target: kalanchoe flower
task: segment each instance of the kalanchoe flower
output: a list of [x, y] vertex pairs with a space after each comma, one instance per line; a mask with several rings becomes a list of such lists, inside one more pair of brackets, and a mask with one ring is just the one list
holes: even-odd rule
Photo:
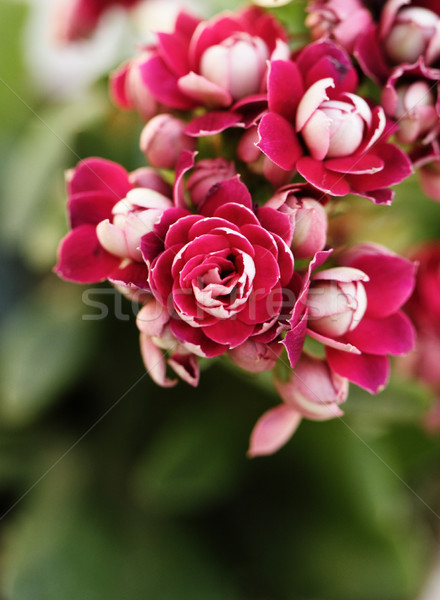
[[125, 8], [131, 8], [141, 0], [62, 0], [61, 4], [59, 8], [57, 23], [57, 36], [61, 41], [68, 42], [72, 42], [82, 38], [89, 37], [93, 32], [97, 26], [103, 14], [108, 10], [117, 6]]
[[204, 201], [212, 187], [217, 184], [226, 179], [233, 178], [236, 174], [234, 162], [230, 162], [223, 158], [216, 158], [214, 159], [206, 159], [198, 161], [188, 179], [186, 186], [191, 198], [193, 205], [197, 207]]
[[266, 207], [274, 208], [289, 216], [293, 233], [292, 240], [287, 240], [296, 258], [311, 258], [318, 252], [324, 249], [327, 239], [328, 219], [324, 206], [328, 201], [328, 197], [312, 186], [300, 183], [283, 187], [270, 199], [265, 203]]
[[252, 456], [257, 456], [271, 454], [279, 449], [287, 442], [298, 426], [302, 418], [320, 421], [340, 417], [344, 414], [338, 405], [346, 401], [348, 393], [348, 380], [331, 371], [326, 361], [308, 355], [304, 353], [286, 381], [276, 375], [274, 380], [275, 386], [284, 403], [268, 411], [260, 417], [252, 432], [248, 454]]
[[[143, 235], [152, 229], [164, 210], [172, 206], [172, 201], [161, 192], [167, 191], [167, 185], [159, 176], [146, 169], [138, 169], [131, 176], [117, 163], [97, 158], [90, 158], [80, 163], [68, 176], [68, 210], [72, 229], [61, 242], [58, 252], [58, 262], [54, 270], [65, 279], [79, 283], [99, 282], [108, 279], [116, 284], [142, 290], [147, 289], [147, 279], [148, 271], [139, 251], [140, 239]], [[137, 187], [140, 183], [151, 187]]]
[[347, 267], [339, 267], [319, 271], [312, 276], [312, 281], [309, 289], [307, 302], [309, 309], [309, 328], [322, 335], [330, 337], [339, 337], [356, 328], [363, 317], [367, 307], [367, 298], [365, 288], [362, 282], [368, 281], [368, 276], [358, 269]]
[[128, 61], [123, 64], [110, 75], [110, 95], [115, 105], [122, 110], [134, 110], [138, 112], [143, 119], [148, 120], [160, 111], [161, 107], [157, 101], [145, 85], [143, 81], [141, 68], [144, 63], [154, 55], [151, 51], [144, 50], [139, 56]]
[[196, 140], [184, 134], [186, 122], [169, 114], [162, 114], [154, 117], [147, 123], [142, 131], [140, 138], [140, 149], [144, 153], [149, 164], [156, 168], [173, 169], [176, 165], [180, 154], [183, 150], [194, 151], [196, 146]]
[[249, 339], [233, 349], [229, 350], [228, 354], [234, 363], [246, 370], [253, 373], [258, 373], [273, 369], [281, 353], [283, 348], [279, 341], [274, 341], [269, 344]]
[[[371, 109], [364, 99], [352, 93], [356, 81], [350, 61], [343, 51], [329, 42], [322, 42], [308, 47], [299, 56], [296, 63], [285, 61], [275, 61], [270, 64], [268, 83], [269, 112], [263, 117], [259, 126], [260, 140], [257, 145], [268, 157], [285, 170], [296, 168], [306, 180], [320, 190], [335, 196], [342, 196], [350, 193], [363, 196], [381, 204], [391, 204], [393, 193], [388, 187], [406, 178], [411, 172], [410, 160], [402, 150], [384, 141], [386, 122], [382, 107]], [[313, 69], [307, 69], [313, 56], [321, 58]]]
[[414, 64], [420, 58], [425, 66], [434, 67], [438, 66], [440, 57], [440, 12], [438, 3], [434, 0], [421, 1], [415, 0], [387, 0], [382, 9], [379, 23], [373, 25], [360, 36], [355, 46], [355, 54], [362, 68], [366, 74], [380, 84], [384, 84], [395, 67]]
[[[164, 251], [152, 259], [150, 251], [153, 235], [158, 236], [158, 230], [142, 238], [141, 248], [146, 262], [150, 265], [149, 284], [156, 299], [173, 314], [170, 323], [170, 329], [186, 348], [201, 356], [216, 356], [239, 346], [254, 336], [256, 341], [261, 341], [261, 334], [270, 330], [270, 338], [263, 342], [273, 341], [279, 333], [275, 326], [283, 308], [283, 286], [288, 286], [293, 276], [293, 256], [280, 234], [290, 235], [289, 219], [272, 209], [267, 209], [260, 221], [254, 213], [250, 194], [238, 177], [219, 182], [198, 207], [199, 213], [179, 218], [171, 223], [164, 236]], [[169, 211], [164, 212], [165, 221]]]
[[436, 138], [440, 128], [440, 97], [438, 92], [439, 88], [440, 71], [425, 67], [423, 60], [419, 59], [415, 65], [396, 66], [383, 89], [381, 101], [387, 115], [396, 120], [396, 139], [402, 144], [430, 144]]
[[[285, 50], [283, 54], [287, 56], [286, 33], [273, 17], [255, 6], [235, 12], [226, 12], [208, 21], [201, 21], [183, 12], [178, 15], [173, 33], [161, 33], [157, 35], [157, 44], [146, 50], [145, 60], [135, 62], [140, 71], [147, 98], [151, 96], [164, 107], [187, 110], [200, 106], [211, 108], [229, 108], [234, 102], [264, 91], [266, 62], [282, 45]], [[117, 98], [119, 104], [139, 110], [140, 91], [135, 87], [136, 98], [131, 97], [133, 87], [124, 83], [131, 68], [129, 64], [116, 74], [113, 83], [113, 96]], [[236, 123], [241, 117], [232, 113], [232, 117], [225, 114], [222, 118]]]
[[[325, 334], [319, 333], [312, 318], [309, 322], [308, 334], [326, 346], [326, 358], [331, 369], [342, 376], [373, 393], [380, 391], [386, 384], [389, 372], [389, 360], [387, 355], [403, 355], [413, 348], [415, 341], [414, 329], [408, 317], [400, 309], [410, 296], [414, 286], [416, 265], [379, 245], [366, 243], [354, 247], [343, 254], [339, 260], [343, 267], [336, 269], [335, 281], [340, 283], [345, 277], [347, 281], [362, 281], [363, 292], [358, 283], [353, 290], [352, 306], [346, 301], [347, 287], [342, 292], [341, 301], [347, 310], [336, 314], [333, 329], [331, 314], [325, 323]], [[354, 271], [363, 272], [367, 277], [361, 280], [352, 276]], [[319, 281], [320, 275], [319, 270], [313, 277]], [[330, 268], [323, 276], [328, 277], [332, 270]], [[312, 297], [310, 302], [311, 306], [317, 299]], [[364, 290], [366, 294], [366, 308], [365, 301]]]
[[335, 40], [349, 52], [351, 53], [355, 42], [358, 36], [368, 28], [372, 21], [371, 13], [367, 10], [361, 0], [315, 0], [309, 3], [306, 10], [309, 14], [306, 19], [306, 24], [311, 30], [312, 36], [314, 40], [329, 37]]

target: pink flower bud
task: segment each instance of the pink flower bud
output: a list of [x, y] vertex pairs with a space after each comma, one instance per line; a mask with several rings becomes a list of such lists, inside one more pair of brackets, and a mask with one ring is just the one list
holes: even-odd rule
[[228, 91], [235, 100], [254, 94], [260, 91], [266, 67], [266, 62], [269, 57], [269, 50], [266, 44], [261, 38], [251, 36], [243, 31], [229, 37], [219, 44], [211, 46], [205, 51], [201, 59], [200, 68], [200, 74], [207, 79]]
[[146, 124], [141, 134], [140, 141], [140, 149], [145, 155], [149, 163], [154, 167], [158, 168], [173, 169], [175, 166], [179, 155], [182, 150], [194, 151], [196, 147], [196, 140], [184, 134], [186, 123], [182, 120], [176, 118], [169, 114], [162, 114], [154, 117]]
[[418, 172], [421, 187], [426, 195], [433, 200], [440, 202], [440, 159], [434, 159], [421, 166]]
[[327, 239], [328, 218], [324, 206], [328, 201], [328, 197], [307, 184], [293, 184], [280, 189], [265, 205], [289, 216], [293, 235], [292, 240], [284, 239], [290, 245], [295, 257], [300, 259], [311, 257], [325, 247]]
[[213, 186], [221, 181], [232, 178], [236, 173], [234, 163], [230, 162], [223, 158], [207, 159], [199, 161], [194, 168], [187, 182], [187, 188], [190, 194], [193, 205], [198, 206], [207, 196], [209, 191]]
[[411, 144], [419, 137], [428, 135], [430, 131], [437, 132], [438, 119], [439, 119], [435, 105], [435, 99], [427, 81], [417, 81], [409, 85], [403, 85], [397, 88], [398, 105], [396, 111], [395, 116], [398, 120], [398, 128], [396, 135], [399, 142], [403, 144]]
[[310, 198], [298, 199], [298, 206], [295, 216], [295, 228], [291, 247], [296, 258], [305, 258], [310, 257], [325, 247], [327, 239], [327, 233], [328, 221], [325, 209], [321, 203], [314, 199]]
[[308, 293], [307, 303], [309, 308], [309, 327], [318, 333], [332, 338], [339, 337], [356, 328], [365, 313], [367, 306], [367, 298], [365, 288], [361, 281], [368, 281], [368, 276], [358, 269], [347, 267], [338, 267], [314, 273], [313, 280]]
[[159, 104], [149, 91], [143, 81], [140, 68], [151, 56], [151, 52], [145, 51], [137, 57], [125, 63], [111, 74], [110, 81], [110, 94], [113, 101], [119, 108], [128, 110], [135, 109], [146, 121], [159, 112]]
[[326, 361], [303, 354], [287, 381], [283, 381], [276, 376], [274, 382], [277, 390], [284, 402], [296, 410], [305, 417], [314, 420], [325, 420], [342, 416], [342, 412], [338, 405], [346, 400], [348, 393], [348, 380], [333, 372], [329, 367]]
[[371, 15], [360, 0], [313, 0], [306, 9], [309, 14], [306, 19], [306, 25], [311, 30], [312, 38], [315, 40], [326, 37], [332, 37], [347, 50], [351, 52], [358, 35], [367, 29], [372, 20]]
[[155, 191], [167, 197], [172, 197], [172, 188], [154, 169], [147, 167], [141, 167], [129, 173], [129, 181], [134, 188], [147, 188]]
[[126, 197], [114, 205], [112, 212], [112, 222], [108, 219], [101, 221], [96, 228], [96, 233], [101, 246], [112, 254], [124, 258], [130, 258], [141, 263], [143, 259], [139, 249], [141, 237], [152, 230], [165, 210], [171, 207], [172, 203], [170, 199], [151, 189], [136, 188], [129, 191]]
[[269, 344], [254, 341], [249, 339], [237, 347], [229, 351], [229, 356], [237, 365], [250, 372], [257, 373], [274, 368], [275, 364], [279, 357], [283, 348], [281, 344], [277, 342]]
[[313, 158], [320, 161], [326, 157], [331, 158], [351, 156], [361, 145], [366, 127], [371, 121], [371, 112], [366, 102], [358, 96], [346, 95], [348, 101], [334, 100], [323, 100], [317, 109], [310, 111], [307, 104], [312, 102], [313, 88], [322, 82], [318, 81], [306, 93], [300, 103], [297, 113], [311, 112], [310, 116], [302, 127], [302, 136]]
[[386, 51], [390, 59], [396, 64], [405, 63], [414, 63], [420, 56], [425, 55], [429, 64], [438, 57], [440, 48], [437, 48], [430, 52], [431, 56], [426, 56], [431, 41], [434, 37], [439, 26], [439, 18], [433, 11], [420, 7], [408, 7], [400, 10], [397, 15], [393, 25], [384, 43]]

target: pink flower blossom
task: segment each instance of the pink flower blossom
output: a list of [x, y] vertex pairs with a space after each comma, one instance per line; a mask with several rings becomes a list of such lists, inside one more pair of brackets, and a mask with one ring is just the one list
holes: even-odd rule
[[407, 65], [396, 67], [390, 76], [383, 90], [381, 101], [387, 115], [396, 120], [396, 138], [402, 144], [421, 144], [425, 145], [432, 143], [440, 131], [440, 109], [439, 82], [440, 72], [433, 69], [428, 69], [420, 58], [415, 65]]
[[348, 380], [331, 371], [325, 360], [303, 354], [296, 366], [285, 381], [277, 375], [274, 381], [276, 388], [284, 403], [275, 407], [264, 413], [257, 422], [252, 432], [248, 454], [252, 457], [271, 454], [281, 448], [290, 438], [297, 428], [302, 418], [320, 421], [340, 417], [344, 414], [338, 405], [346, 401], [348, 393]]
[[[107, 160], [96, 158], [90, 158], [81, 162], [68, 176], [68, 207], [71, 230], [60, 243], [55, 271], [65, 279], [79, 283], [88, 283], [101, 281], [108, 279], [114, 283], [136, 289], [146, 290], [148, 270], [139, 251], [140, 239], [143, 235], [152, 229], [165, 210], [172, 205], [172, 201], [162, 193], [168, 188], [161, 178], [147, 169], [139, 169], [130, 176], [119, 164]], [[149, 185], [149, 187], [135, 187], [140, 183]]]
[[349, 52], [351, 53], [355, 42], [357, 38], [372, 23], [372, 18], [370, 13], [360, 0], [315, 0], [310, 2], [306, 9], [309, 14], [306, 19], [306, 24], [311, 30], [312, 36], [314, 40], [329, 37], [335, 40]]
[[415, 0], [387, 0], [382, 9], [379, 23], [371, 25], [359, 38], [355, 46], [355, 54], [364, 72], [379, 84], [384, 84], [396, 66], [412, 65], [420, 59], [424, 65], [432, 67], [437, 66], [440, 58], [440, 13], [438, 3], [434, 0], [421, 1]]
[[291, 229], [287, 218], [279, 218], [277, 211], [268, 209], [259, 221], [253, 210], [252, 200], [247, 189], [236, 176], [219, 183], [198, 208], [200, 213], [181, 217], [171, 223], [164, 236], [163, 251], [151, 261], [150, 252], [151, 234], [142, 239], [141, 248], [146, 262], [150, 264], [149, 283], [155, 298], [173, 315], [170, 321], [170, 329], [186, 348], [201, 356], [216, 356], [241, 345], [254, 335], [256, 341], [261, 341], [259, 336], [270, 330], [269, 342], [275, 339], [279, 331], [274, 327], [284, 307], [283, 288], [290, 283], [293, 273], [293, 256], [280, 234]]
[[[390, 186], [401, 181], [411, 173], [411, 165], [409, 159], [403, 151], [385, 141], [386, 120], [382, 107], [371, 108], [363, 98], [352, 93], [356, 83], [356, 76], [348, 57], [341, 49], [330, 42], [321, 42], [312, 45], [303, 50], [295, 63], [287, 61], [275, 61], [270, 64], [268, 80], [268, 97], [269, 111], [261, 120], [258, 131], [260, 139], [257, 145], [272, 161], [285, 170], [296, 169], [310, 183], [320, 190], [335, 196], [343, 196], [350, 193], [368, 198], [378, 204], [390, 204], [393, 196]], [[312, 67], [312, 58], [320, 60]]]
[[330, 337], [339, 337], [355, 329], [363, 317], [367, 307], [367, 297], [363, 282], [368, 281], [368, 276], [362, 271], [349, 267], [337, 267], [319, 271], [312, 276], [312, 281], [309, 289], [307, 302], [309, 310], [308, 316], [310, 329], [322, 335]]
[[[161, 105], [168, 108], [188, 110], [200, 106], [211, 108], [231, 107], [235, 101], [257, 94], [264, 90], [266, 66], [266, 60], [280, 51], [280, 44], [286, 49], [284, 54], [288, 53], [286, 42], [288, 35], [271, 15], [256, 7], [251, 7], [234, 12], [226, 12], [208, 21], [202, 21], [183, 12], [178, 15], [173, 33], [158, 33], [156, 45], [147, 49], [142, 61], [137, 60], [136, 65], [140, 72], [147, 102], [151, 96]], [[141, 95], [137, 79], [133, 95], [133, 87], [124, 83], [131, 68], [129, 64], [113, 80], [113, 95], [118, 99], [118, 103], [148, 113], [139, 102]], [[236, 123], [240, 116], [234, 115]], [[227, 114], [224, 119], [232, 119]]]
[[141, 133], [140, 140], [140, 149], [144, 153], [149, 164], [156, 168], [172, 169], [176, 166], [181, 150], [194, 151], [196, 146], [196, 141], [184, 133], [186, 125], [184, 121], [169, 114], [162, 114], [154, 117], [146, 124]]
[[[325, 325], [326, 334], [319, 333], [312, 320], [309, 321], [308, 334], [325, 345], [327, 362], [333, 371], [373, 393], [380, 391], [387, 382], [389, 370], [389, 360], [387, 355], [403, 355], [413, 348], [415, 341], [414, 327], [401, 308], [410, 296], [414, 286], [416, 265], [379, 245], [366, 243], [354, 247], [343, 254], [339, 260], [343, 267], [339, 269], [335, 281], [343, 282], [344, 272], [348, 281], [361, 281], [366, 295], [366, 308], [364, 293], [358, 284], [353, 292], [351, 309], [346, 299], [347, 287], [342, 291], [342, 305], [348, 310], [336, 314], [335, 325], [333, 329], [331, 314]], [[352, 276], [354, 270], [364, 273], [367, 277], [360, 280]], [[332, 269], [322, 272], [325, 278], [331, 275]], [[319, 270], [311, 279], [320, 280]], [[317, 301], [312, 297], [311, 304]]]
[[128, 61], [123, 64], [110, 75], [110, 96], [116, 106], [123, 110], [136, 110], [143, 119], [147, 120], [151, 118], [161, 110], [160, 105], [144, 84], [142, 77], [141, 66], [154, 54], [150, 51], [144, 50], [139, 56]]
[[236, 172], [234, 163], [220, 157], [213, 159], [205, 159], [198, 161], [187, 181], [187, 189], [190, 195], [192, 203], [196, 206], [200, 205], [204, 201], [212, 187], [220, 182], [235, 176]]
[[307, 184], [294, 184], [281, 188], [264, 206], [274, 208], [290, 217], [293, 234], [292, 240], [286, 240], [290, 245], [295, 257], [300, 259], [313, 257], [318, 252], [324, 249], [327, 242], [328, 219], [324, 206], [328, 201], [328, 197], [314, 187]]

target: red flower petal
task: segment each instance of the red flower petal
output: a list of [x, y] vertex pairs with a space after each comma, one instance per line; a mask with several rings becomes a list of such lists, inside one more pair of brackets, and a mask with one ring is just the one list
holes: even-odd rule
[[108, 276], [120, 263], [121, 259], [109, 253], [103, 249], [98, 240], [96, 233], [96, 227], [92, 225], [81, 225], [68, 233], [66, 237], [62, 240], [58, 249], [58, 262], [54, 269], [57, 274], [64, 279], [80, 283], [91, 283], [104, 281]]
[[263, 116], [258, 128], [260, 138], [256, 146], [276, 164], [283, 169], [288, 171], [292, 170], [303, 153], [300, 143], [297, 137], [292, 124], [283, 117], [274, 112], [270, 112]]
[[382, 355], [388, 354], [395, 355], [403, 355], [410, 351], [415, 345], [415, 331], [410, 319], [402, 312], [400, 311], [384, 318], [379, 319], [364, 317], [356, 328], [352, 331], [346, 334], [345, 338], [363, 352]]
[[327, 362], [332, 370], [370, 392], [375, 394], [381, 391], [385, 386], [388, 380], [389, 374], [389, 357], [369, 354], [360, 354], [360, 355], [344, 352], [330, 348], [326, 348], [326, 354]]

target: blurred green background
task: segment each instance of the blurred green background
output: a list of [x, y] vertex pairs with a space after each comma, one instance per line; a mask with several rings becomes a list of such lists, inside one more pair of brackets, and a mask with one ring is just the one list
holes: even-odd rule
[[[147, 377], [140, 357], [135, 322], [136, 308], [104, 286], [96, 286], [94, 298], [108, 306], [108, 317], [100, 320], [82, 300], [85, 288], [60, 281], [52, 272], [58, 241], [66, 233], [64, 173], [82, 158], [97, 155], [121, 162], [129, 170], [144, 164], [136, 143], [142, 125], [135, 115], [118, 112], [108, 100], [106, 73], [85, 83], [76, 94], [53, 94], [40, 82], [28, 55], [39, 55], [29, 30], [38, 2], [31, 8], [24, 3], [0, 0], [0, 246], [3, 259], [0, 268], [0, 599], [7, 600], [415, 600], [438, 562], [440, 498], [440, 436], [425, 433], [419, 422], [432, 401], [428, 392], [411, 382], [395, 379], [386, 391], [375, 398], [352, 386], [344, 420], [324, 423], [304, 422], [290, 443], [273, 457], [249, 460], [246, 456], [249, 435], [257, 418], [278, 400], [266, 378], [243, 374], [222, 359], [206, 367], [196, 391], [183, 383], [170, 390], [159, 389]], [[358, 198], [351, 204], [350, 218], [336, 217], [334, 230], [353, 239], [372, 239], [403, 252], [417, 241], [439, 235], [440, 207], [422, 196], [415, 178], [399, 188], [393, 209], [375, 207]], [[280, 13], [287, 19], [304, 7], [296, 3]], [[208, 16], [225, 3], [203, 5]], [[112, 66], [124, 58], [123, 49]]]

